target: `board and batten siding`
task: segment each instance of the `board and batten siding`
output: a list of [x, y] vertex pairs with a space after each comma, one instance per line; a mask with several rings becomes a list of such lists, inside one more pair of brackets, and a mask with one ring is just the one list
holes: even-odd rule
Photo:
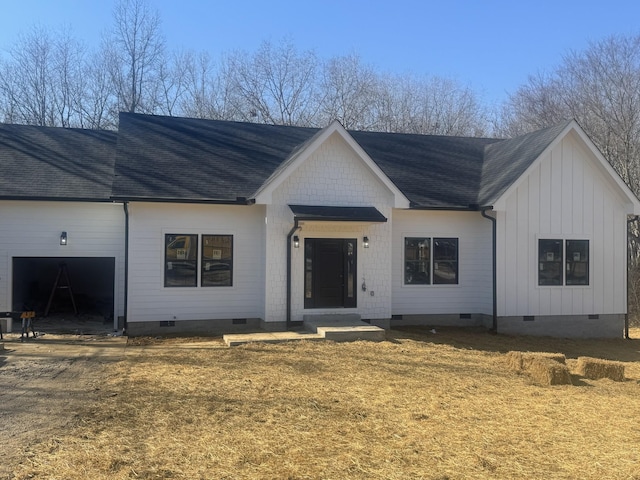
[[[480, 212], [393, 210], [393, 228], [392, 311], [393, 315], [401, 315], [492, 314], [492, 227], [490, 221], [482, 217]], [[449, 237], [458, 238], [458, 261], [459, 283], [455, 285], [404, 285], [404, 241], [405, 237]]]
[[[111, 203], [34, 201], [0, 201], [0, 249], [3, 253], [0, 257], [0, 311], [10, 311], [12, 307], [12, 257], [108, 257], [115, 258], [114, 312], [117, 316], [124, 316], [125, 218], [122, 204]], [[67, 232], [69, 241], [66, 246], [60, 246], [60, 237], [62, 230]]]
[[[391, 210], [394, 203], [394, 195], [337, 132], [330, 136], [294, 171], [274, 190], [271, 204], [267, 205], [267, 249], [266, 322], [281, 322], [286, 320], [286, 272], [287, 235], [293, 226], [293, 215], [288, 206], [294, 204], [308, 205], [376, 207], [389, 221], [384, 223], [365, 224], [354, 222], [306, 222], [297, 233], [301, 242], [300, 249], [292, 248], [292, 321], [302, 321], [304, 314], [316, 314], [346, 312], [359, 314], [366, 319], [389, 319], [391, 312], [391, 286], [390, 282], [391, 260]], [[357, 273], [358, 277], [357, 307], [341, 309], [304, 309], [304, 241], [306, 237], [315, 238], [357, 238]], [[370, 240], [370, 248], [362, 248], [362, 238], [366, 235]], [[367, 292], [363, 292], [361, 287], [364, 280], [367, 285]]]
[[[131, 202], [129, 206], [129, 276], [128, 323], [145, 322], [202, 320], [212, 321], [239, 318], [260, 318], [264, 317], [265, 223], [265, 210], [263, 206], [208, 205]], [[190, 234], [233, 235], [233, 285], [221, 287], [164, 287], [165, 234]]]
[[[626, 313], [626, 240], [628, 200], [624, 199], [614, 181], [602, 171], [593, 155], [572, 131], [547, 152], [505, 199], [506, 209], [496, 211], [497, 222], [498, 276], [498, 316], [559, 316]], [[538, 239], [589, 239], [590, 259], [589, 286], [538, 286]]]

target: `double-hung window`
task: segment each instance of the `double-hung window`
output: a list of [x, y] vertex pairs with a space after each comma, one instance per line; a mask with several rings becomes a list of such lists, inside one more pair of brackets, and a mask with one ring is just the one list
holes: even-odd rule
[[589, 285], [589, 240], [538, 239], [538, 282], [539, 286]]
[[164, 287], [198, 287], [198, 266], [200, 270], [200, 286], [204, 287], [211, 286], [231, 286], [233, 277], [233, 235], [214, 235], [182, 234], [165, 234], [164, 273]]
[[458, 284], [458, 238], [428, 237], [405, 237], [404, 248], [404, 285], [425, 285]]

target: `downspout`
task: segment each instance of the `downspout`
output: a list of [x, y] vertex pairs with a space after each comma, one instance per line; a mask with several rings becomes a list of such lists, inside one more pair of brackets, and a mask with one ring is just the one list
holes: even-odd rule
[[123, 204], [125, 216], [125, 243], [124, 276], [124, 328], [123, 335], [126, 331], [127, 327], [128, 301], [128, 278], [129, 256], [129, 217], [128, 202], [125, 201]]
[[480, 211], [482, 216], [492, 222], [492, 263], [493, 305], [492, 333], [497, 333], [498, 328], [497, 327], [497, 222], [496, 218], [489, 216], [486, 212], [493, 209], [492, 205], [487, 207], [481, 207]]
[[287, 236], [287, 284], [286, 286], [287, 290], [286, 309], [286, 327], [288, 330], [291, 326], [291, 313], [292, 307], [291, 303], [292, 297], [292, 254], [291, 250], [292, 246], [292, 238], [295, 232], [300, 229], [298, 222], [298, 218], [294, 218], [294, 225], [293, 227]]
[[629, 328], [629, 299], [630, 277], [630, 258], [629, 235], [629, 227], [631, 223], [636, 222], [640, 219], [640, 216], [635, 215], [627, 220], [627, 306], [625, 315], [624, 336], [625, 339], [630, 339]]

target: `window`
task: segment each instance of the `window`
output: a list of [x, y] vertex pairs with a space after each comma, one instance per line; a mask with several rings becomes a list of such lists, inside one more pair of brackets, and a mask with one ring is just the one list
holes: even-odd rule
[[233, 235], [202, 235], [200, 246], [198, 234], [165, 234], [165, 272], [164, 287], [198, 287], [198, 262], [200, 262], [200, 286], [232, 286], [233, 258]]
[[589, 285], [589, 244], [588, 240], [566, 240], [566, 285]]
[[562, 244], [562, 240], [547, 240], [539, 239], [539, 285], [562, 285], [562, 263], [563, 259]]
[[539, 286], [585, 285], [589, 285], [589, 240], [584, 240], [541, 239], [539, 239], [539, 254]]
[[232, 286], [233, 256], [233, 236], [229, 235], [202, 235], [201, 281], [201, 286]]
[[165, 287], [193, 287], [197, 286], [197, 267], [198, 235], [174, 234], [165, 234]]
[[458, 238], [451, 238], [405, 237], [405, 258], [404, 281], [405, 285], [458, 284]]
[[433, 238], [433, 284], [458, 284], [458, 239], [454, 238]]

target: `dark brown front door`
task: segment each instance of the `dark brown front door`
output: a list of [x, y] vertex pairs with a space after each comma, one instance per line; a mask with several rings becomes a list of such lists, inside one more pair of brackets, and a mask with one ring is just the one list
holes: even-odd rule
[[356, 307], [356, 239], [336, 239], [306, 238], [305, 243], [305, 308], [325, 308]]

